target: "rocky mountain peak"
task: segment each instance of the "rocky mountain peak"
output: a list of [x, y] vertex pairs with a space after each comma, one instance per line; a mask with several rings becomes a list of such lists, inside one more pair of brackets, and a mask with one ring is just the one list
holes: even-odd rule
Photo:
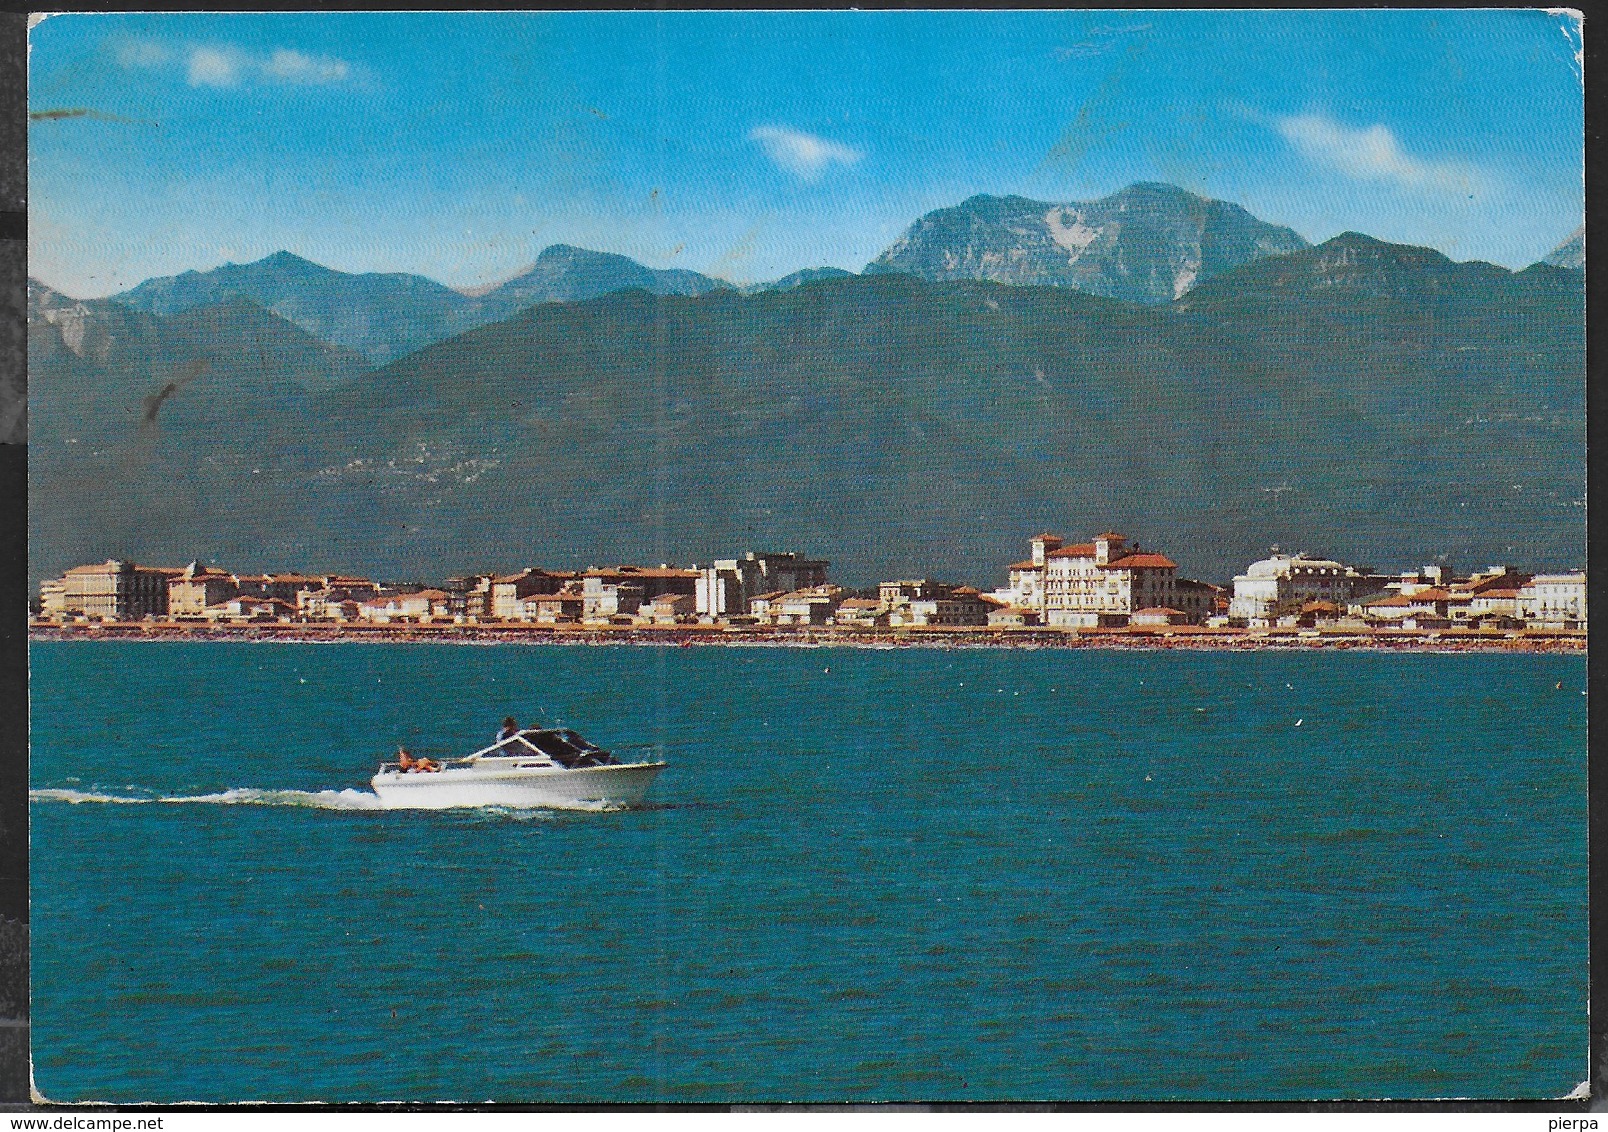
[[1055, 203], [1016, 196], [975, 195], [958, 206], [927, 213], [865, 269], [867, 274], [907, 273], [932, 281], [974, 279], [1021, 285], [1063, 286], [1108, 297], [1150, 304], [1168, 303], [1188, 292], [1200, 281], [1264, 256], [1284, 254], [1308, 246], [1294, 231], [1262, 222], [1239, 206], [1202, 197], [1167, 183], [1139, 182], [1096, 201]]
[[1583, 224], [1539, 262], [1546, 264], [1576, 270], [1584, 270], [1585, 264], [1584, 229]]
[[480, 295], [483, 312], [489, 317], [504, 317], [523, 307], [553, 301], [580, 301], [616, 291], [638, 288], [659, 295], [699, 295], [713, 290], [730, 288], [730, 284], [687, 270], [649, 268], [620, 254], [593, 251], [565, 244], [553, 244], [543, 250], [529, 269]]

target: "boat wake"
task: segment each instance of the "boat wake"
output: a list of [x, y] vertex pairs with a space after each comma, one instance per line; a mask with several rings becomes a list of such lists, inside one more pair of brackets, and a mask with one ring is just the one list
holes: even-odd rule
[[30, 801], [41, 802], [124, 804], [203, 804], [281, 806], [338, 810], [377, 810], [382, 808], [378, 796], [370, 792], [351, 789], [316, 791], [234, 788], [217, 793], [194, 795], [123, 794], [65, 789], [30, 789]]

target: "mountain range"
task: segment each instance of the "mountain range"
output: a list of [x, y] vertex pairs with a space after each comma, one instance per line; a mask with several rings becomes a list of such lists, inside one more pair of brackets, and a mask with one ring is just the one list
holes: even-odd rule
[[538, 303], [581, 300], [632, 287], [658, 294], [698, 294], [732, 285], [690, 271], [650, 269], [622, 256], [554, 244], [543, 251], [532, 267], [498, 286], [470, 296], [421, 276], [398, 273], [347, 274], [281, 251], [256, 262], [148, 280], [113, 298], [124, 306], [158, 315], [169, 315], [237, 298], [249, 299], [318, 338], [360, 353], [374, 364], [382, 364], [464, 330], [505, 318], [519, 309]]
[[[746, 294], [707, 277], [652, 274], [627, 290], [603, 290], [632, 261], [558, 248], [511, 303], [546, 298], [375, 367], [372, 355], [315, 334], [255, 297], [214, 287], [210, 301], [188, 306], [167, 286], [162, 310], [70, 298], [30, 285], [30, 573], [36, 577], [115, 553], [157, 562], [212, 558], [242, 568], [301, 566], [419, 578], [536, 563], [702, 560], [744, 549], [793, 548], [833, 559], [836, 576], [859, 583], [914, 570], [992, 585], [990, 566], [1019, 558], [1023, 538], [1049, 523], [1070, 535], [1111, 524], [1171, 554], [1193, 575], [1223, 580], [1275, 542], [1393, 567], [1448, 553], [1465, 564], [1569, 565], [1584, 557], [1584, 303], [1579, 271], [1544, 263], [1517, 272], [1351, 234], [1205, 272], [1178, 298], [1163, 302], [1103, 298], [1082, 288], [827, 270]], [[388, 276], [342, 276], [368, 289], [330, 292], [379, 309]], [[305, 319], [351, 320], [281, 301]], [[1137, 263], [1116, 235], [1112, 263]], [[283, 261], [269, 268], [283, 277], [306, 269]]]
[[[1061, 286], [1138, 302], [1165, 303], [1186, 292], [1194, 282], [1261, 256], [1280, 254], [1307, 245], [1290, 230], [1262, 223], [1236, 205], [1200, 197], [1170, 185], [1137, 184], [1096, 202], [1061, 204], [982, 196], [920, 218], [903, 238], [866, 266], [866, 274], [900, 272], [935, 281], [978, 279], [1022, 285]], [[112, 299], [134, 309], [163, 316], [235, 298], [247, 298], [324, 341], [356, 351], [376, 366], [537, 303], [579, 301], [635, 287], [659, 295], [697, 295], [736, 286], [692, 271], [651, 269], [623, 256], [554, 244], [543, 251], [532, 266], [499, 285], [463, 293], [421, 276], [398, 273], [345, 274], [282, 251], [255, 262], [150, 279]], [[838, 268], [809, 268], [776, 281], [740, 288], [755, 293], [850, 274]]]
[[[1058, 203], [982, 195], [920, 217], [902, 237], [864, 267], [864, 274], [902, 273], [931, 281], [986, 280], [1016, 285], [1057, 286], [1138, 303], [1162, 305], [1179, 299], [1204, 280], [1261, 258], [1279, 256], [1309, 246], [1291, 229], [1264, 223], [1236, 204], [1202, 197], [1165, 183], [1137, 183], [1098, 201]], [[740, 286], [692, 271], [652, 269], [619, 255], [553, 244], [527, 269], [495, 286], [459, 292], [422, 276], [399, 273], [345, 274], [282, 251], [255, 262], [148, 280], [112, 299], [136, 310], [164, 316], [234, 298], [247, 298], [322, 340], [352, 350], [378, 366], [469, 329], [505, 319], [519, 310], [538, 303], [579, 301], [634, 288], [661, 295], [698, 295], [726, 288], [752, 294], [852, 274], [836, 267], [807, 268], [776, 281]], [[1542, 261], [1554, 265], [1583, 268], [1583, 228]]]

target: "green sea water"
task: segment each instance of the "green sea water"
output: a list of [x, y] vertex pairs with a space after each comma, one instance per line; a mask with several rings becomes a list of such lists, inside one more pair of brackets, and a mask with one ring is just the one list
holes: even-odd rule
[[[32, 1012], [36, 1087], [52, 1101], [796, 1102], [1559, 1097], [1587, 1076], [1586, 662], [1582, 657], [1020, 650], [39, 642], [32, 646]], [[506, 715], [565, 722], [605, 745], [660, 743], [671, 763], [644, 809], [611, 813], [378, 811], [366, 780], [398, 743], [459, 754], [485, 744]]]

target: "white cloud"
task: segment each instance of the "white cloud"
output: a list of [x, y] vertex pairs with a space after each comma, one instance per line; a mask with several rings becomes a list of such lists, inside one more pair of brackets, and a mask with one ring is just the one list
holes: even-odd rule
[[861, 152], [850, 147], [784, 126], [761, 126], [753, 129], [748, 136], [750, 140], [758, 142], [773, 162], [807, 181], [815, 181], [830, 164], [852, 166], [864, 157]]
[[190, 51], [187, 63], [187, 76], [191, 86], [231, 87], [239, 81], [242, 60], [239, 54], [230, 50], [211, 47], [197, 47]]
[[334, 57], [309, 55], [292, 49], [280, 48], [265, 54], [250, 52], [229, 44], [191, 45], [178, 49], [151, 40], [129, 40], [119, 45], [115, 52], [118, 63], [126, 69], [165, 69], [181, 67], [190, 86], [223, 88], [234, 87], [250, 82], [277, 84], [316, 85], [342, 82], [352, 77], [353, 67], [348, 62]]
[[1485, 179], [1475, 167], [1461, 162], [1429, 160], [1415, 157], [1405, 151], [1392, 131], [1382, 124], [1353, 128], [1322, 114], [1312, 113], [1274, 118], [1272, 126], [1306, 158], [1356, 179], [1391, 182], [1404, 187], [1467, 194], [1477, 191]]
[[173, 60], [173, 53], [164, 45], [146, 40], [130, 40], [120, 44], [115, 51], [119, 64], [125, 68], [162, 66]]
[[326, 83], [342, 81], [349, 76], [350, 68], [346, 62], [337, 58], [309, 56], [294, 50], [281, 49], [274, 51], [263, 66], [264, 73], [273, 78], [288, 82], [311, 83]]

